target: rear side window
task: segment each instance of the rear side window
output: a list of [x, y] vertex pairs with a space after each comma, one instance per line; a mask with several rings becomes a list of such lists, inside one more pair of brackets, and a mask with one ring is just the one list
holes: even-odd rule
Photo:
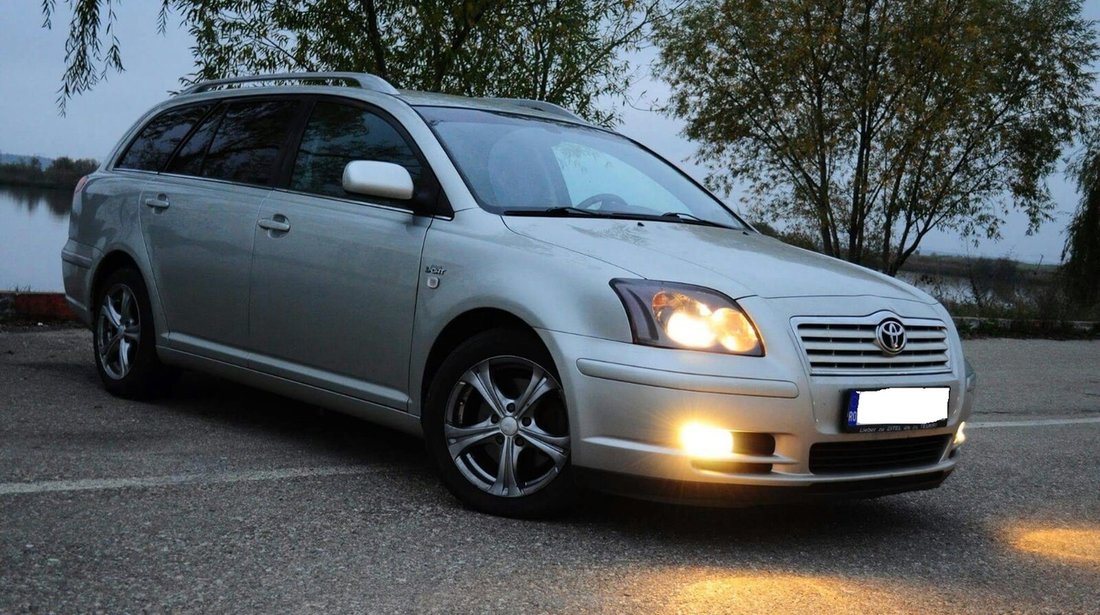
[[176, 147], [192, 128], [206, 113], [210, 109], [210, 105], [197, 105], [168, 110], [155, 117], [144, 127], [125, 153], [115, 166], [121, 168], [154, 171], [160, 171]]
[[212, 113], [205, 119], [167, 165], [165, 172], [177, 174], [200, 176], [202, 171], [202, 166], [204, 158], [225, 111], [224, 107]]
[[291, 176], [290, 189], [328, 196], [359, 199], [364, 197], [344, 192], [342, 185], [343, 171], [348, 162], [359, 160], [381, 161], [399, 164], [408, 170], [416, 186], [422, 176], [422, 166], [412, 147], [396, 128], [376, 113], [359, 106], [320, 100], [315, 106], [304, 132]]
[[280, 150], [285, 141], [298, 107], [298, 101], [279, 101], [243, 102], [230, 105], [224, 115], [204, 158], [201, 176], [243, 183], [265, 185], [269, 183], [274, 173]]

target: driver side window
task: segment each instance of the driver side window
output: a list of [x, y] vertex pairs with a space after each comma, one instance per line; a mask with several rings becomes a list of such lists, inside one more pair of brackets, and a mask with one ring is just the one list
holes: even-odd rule
[[607, 194], [619, 197], [639, 213], [691, 212], [688, 208], [671, 193], [644, 173], [616, 157], [581, 144], [567, 141], [554, 145], [552, 149], [570, 197], [571, 205], [575, 206], [596, 195]]
[[350, 161], [361, 160], [379, 161], [399, 164], [407, 169], [417, 187], [422, 174], [421, 164], [412, 148], [395, 128], [383, 118], [363, 107], [327, 101], [319, 101], [314, 108], [305, 130], [295, 162], [290, 183], [292, 190], [322, 195], [361, 200], [367, 197], [344, 192], [342, 184], [343, 169]]

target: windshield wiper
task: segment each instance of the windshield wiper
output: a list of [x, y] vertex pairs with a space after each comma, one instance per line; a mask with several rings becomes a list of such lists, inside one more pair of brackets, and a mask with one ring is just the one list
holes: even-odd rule
[[732, 227], [699, 217], [689, 213], [681, 212], [667, 212], [660, 215], [661, 218], [672, 218], [687, 223], [711, 226], [721, 228], [732, 229]]
[[702, 225], [728, 229], [732, 229], [732, 227], [698, 217], [690, 213], [678, 212], [667, 212], [660, 215], [583, 209], [571, 206], [556, 206], [542, 209], [510, 209], [502, 211], [502, 215], [529, 216], [560, 217], [578, 216], [583, 217], [612, 218], [635, 220], [676, 220], [684, 223]]
[[570, 216], [608, 217], [608, 213], [578, 208], [570, 206], [557, 206], [543, 209], [509, 209], [501, 212], [505, 215], [534, 216], [563, 217]]

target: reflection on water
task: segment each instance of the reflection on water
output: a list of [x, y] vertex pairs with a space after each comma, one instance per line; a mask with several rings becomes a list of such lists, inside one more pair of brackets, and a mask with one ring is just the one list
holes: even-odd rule
[[71, 205], [71, 191], [62, 190], [7, 186], [0, 186], [0, 291], [17, 288], [38, 291], [62, 291], [60, 252], [67, 238], [68, 216]]
[[0, 186], [0, 208], [5, 200], [9, 200], [18, 207], [25, 209], [28, 213], [33, 214], [41, 207], [46, 207], [54, 219], [67, 223], [72, 201], [72, 194], [66, 190], [25, 187]]

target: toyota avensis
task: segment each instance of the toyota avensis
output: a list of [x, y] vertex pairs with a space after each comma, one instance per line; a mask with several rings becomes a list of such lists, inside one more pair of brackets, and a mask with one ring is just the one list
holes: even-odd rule
[[691, 178], [641, 145], [543, 101], [479, 99], [397, 90], [376, 76], [345, 73], [264, 76], [202, 83], [155, 107], [135, 124], [100, 168], [78, 184], [63, 259], [67, 299], [94, 334], [94, 359], [107, 390], [122, 397], [142, 397], [163, 391], [178, 367], [209, 372], [422, 436], [443, 482], [467, 506], [501, 515], [534, 516], [562, 509], [580, 486], [664, 500], [732, 504], [828, 495], [871, 496], [937, 487], [954, 468], [975, 385], [950, 316], [931, 296], [890, 277], [784, 244], [757, 232]]

